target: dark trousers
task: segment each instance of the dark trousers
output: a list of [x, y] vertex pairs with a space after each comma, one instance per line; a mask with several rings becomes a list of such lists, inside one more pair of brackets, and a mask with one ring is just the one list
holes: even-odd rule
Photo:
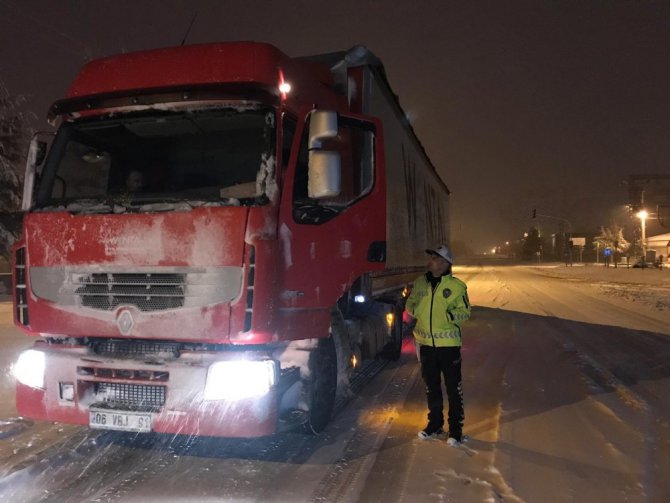
[[460, 347], [436, 347], [420, 345], [420, 358], [422, 374], [426, 387], [428, 410], [428, 421], [431, 426], [444, 426], [443, 401], [441, 382], [443, 375], [445, 382], [449, 407], [448, 416], [448, 422], [450, 435], [460, 440], [464, 421], [464, 414], [461, 369], [461, 360]]

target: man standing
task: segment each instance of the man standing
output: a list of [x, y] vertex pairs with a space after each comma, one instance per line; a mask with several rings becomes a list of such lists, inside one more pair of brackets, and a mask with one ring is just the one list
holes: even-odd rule
[[436, 248], [425, 250], [430, 256], [427, 272], [414, 281], [412, 292], [407, 300], [406, 309], [410, 315], [417, 319], [413, 334], [418, 345], [422, 374], [427, 389], [428, 425], [419, 433], [419, 437], [425, 439], [443, 434], [444, 421], [441, 382], [443, 374], [446, 387], [449, 407], [448, 416], [448, 444], [454, 446], [462, 441], [464, 414], [461, 375], [461, 323], [470, 317], [471, 311], [466, 284], [452, 275], [453, 256], [447, 245], [441, 245]]

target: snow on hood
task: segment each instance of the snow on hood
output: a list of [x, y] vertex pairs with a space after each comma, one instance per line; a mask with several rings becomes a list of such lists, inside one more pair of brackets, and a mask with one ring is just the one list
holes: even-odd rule
[[203, 208], [187, 212], [174, 212], [155, 214], [135, 213], [110, 217], [106, 215], [72, 215], [65, 213], [34, 213], [26, 215], [25, 230], [32, 265], [51, 266], [84, 264], [188, 266], [194, 267], [201, 266], [241, 265], [244, 233], [248, 208], [244, 207]]

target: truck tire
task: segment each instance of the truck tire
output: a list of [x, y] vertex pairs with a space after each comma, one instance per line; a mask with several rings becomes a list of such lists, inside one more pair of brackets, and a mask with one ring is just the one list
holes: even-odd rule
[[335, 345], [332, 337], [320, 339], [316, 348], [312, 351], [309, 361], [310, 376], [305, 383], [309, 409], [304, 428], [307, 433], [316, 435], [324, 430], [331, 418], [335, 402], [337, 383], [337, 357]]

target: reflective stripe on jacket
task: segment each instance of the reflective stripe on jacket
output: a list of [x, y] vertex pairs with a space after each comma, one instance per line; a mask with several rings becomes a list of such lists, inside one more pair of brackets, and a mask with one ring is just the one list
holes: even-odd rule
[[438, 347], [461, 346], [462, 342], [460, 324], [470, 318], [471, 310], [465, 283], [450, 275], [442, 276], [434, 291], [425, 274], [414, 281], [412, 291], [406, 303], [406, 309], [416, 320], [416, 325], [413, 333], [416, 340], [419, 344]]

